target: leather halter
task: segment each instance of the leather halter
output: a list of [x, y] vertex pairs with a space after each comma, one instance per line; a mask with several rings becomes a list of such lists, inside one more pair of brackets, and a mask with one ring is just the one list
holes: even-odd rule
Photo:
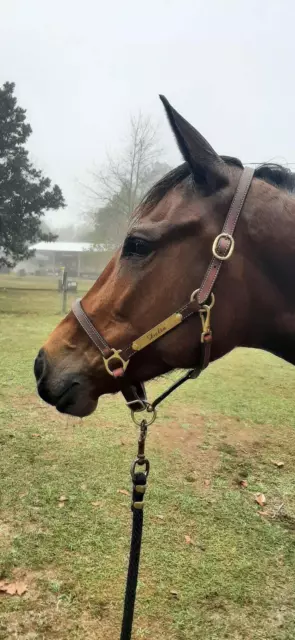
[[[187, 379], [195, 377], [209, 365], [212, 340], [212, 333], [210, 325], [210, 314], [215, 300], [213, 292], [213, 288], [223, 263], [230, 258], [234, 250], [234, 240], [233, 236], [238, 219], [246, 199], [254, 174], [254, 169], [246, 167], [243, 171], [230, 207], [221, 233], [215, 238], [212, 248], [212, 259], [200, 287], [193, 292], [188, 302], [173, 314], [141, 336], [135, 340], [128, 346], [120, 350], [112, 348], [94, 326], [82, 307], [80, 299], [73, 303], [72, 310], [77, 320], [101, 354], [105, 365], [106, 371], [114, 377], [122, 377], [122, 392], [128, 404], [133, 411], [143, 410], [148, 406], [154, 410], [155, 406], [178, 386]], [[147, 402], [143, 384], [139, 383], [135, 385], [131, 383], [125, 373], [130, 359], [135, 354], [179, 325], [195, 313], [199, 313], [202, 324], [201, 342], [202, 348], [201, 364], [196, 368], [191, 370], [150, 406]]]

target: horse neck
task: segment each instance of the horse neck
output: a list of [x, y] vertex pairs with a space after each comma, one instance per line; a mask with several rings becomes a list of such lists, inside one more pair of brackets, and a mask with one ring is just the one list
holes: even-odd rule
[[295, 364], [295, 289], [294, 285], [295, 263], [295, 198], [286, 193], [264, 184], [264, 206], [262, 207], [261, 196], [257, 199], [258, 204], [252, 211], [248, 221], [248, 226], [252, 264], [252, 307], [251, 316], [255, 330], [252, 337], [253, 344], [249, 345], [265, 349]]

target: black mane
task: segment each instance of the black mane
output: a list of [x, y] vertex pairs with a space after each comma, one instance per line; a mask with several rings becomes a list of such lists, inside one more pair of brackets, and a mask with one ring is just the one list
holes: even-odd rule
[[[169, 172], [155, 184], [145, 196], [141, 204], [144, 206], [156, 206], [165, 195], [172, 189], [185, 180], [188, 188], [193, 188], [193, 180], [189, 165], [185, 162]], [[273, 163], [264, 163], [255, 168], [254, 176], [282, 190], [285, 190], [291, 193], [295, 193], [295, 174], [287, 167]], [[227, 164], [243, 168], [242, 162], [236, 158], [228, 156], [220, 156]]]
[[265, 163], [256, 168], [254, 173], [255, 177], [259, 178], [272, 185], [280, 189], [288, 191], [293, 194], [295, 190], [295, 174], [287, 167], [278, 164], [272, 163]]

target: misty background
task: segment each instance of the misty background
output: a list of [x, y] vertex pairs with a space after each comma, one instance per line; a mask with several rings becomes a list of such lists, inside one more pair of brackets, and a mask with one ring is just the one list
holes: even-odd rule
[[[53, 228], [82, 224], [96, 206], [93, 197], [99, 190], [95, 176], [107, 168], [109, 158], [117, 160], [130, 143], [130, 118], [144, 117], [157, 131], [157, 154], [152, 161], [159, 162], [163, 170], [180, 162], [178, 152], [157, 94], [164, 93], [175, 108], [194, 124], [218, 152], [239, 157], [244, 163], [274, 160], [295, 164], [294, 131], [293, 126], [295, 99], [293, 74], [295, 46], [293, 35], [295, 6], [291, 0], [260, 2], [253, 0], [210, 0], [205, 3], [198, 0], [152, 0], [148, 3], [89, 0], [80, 1], [54, 0], [49, 4], [34, 0], [2, 0], [0, 27], [0, 85], [7, 81], [16, 83], [15, 91], [19, 104], [27, 110], [27, 118], [34, 131], [28, 143], [33, 163], [60, 186], [67, 204], [66, 208], [46, 215], [46, 222]], [[97, 194], [97, 206], [104, 205], [104, 198]]]

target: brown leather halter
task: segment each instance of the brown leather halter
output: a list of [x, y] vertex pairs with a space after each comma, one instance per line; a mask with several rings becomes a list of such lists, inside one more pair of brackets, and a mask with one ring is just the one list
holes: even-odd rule
[[[133, 413], [145, 409], [155, 413], [155, 407], [176, 388], [188, 379], [196, 377], [208, 366], [210, 359], [212, 336], [210, 321], [211, 310], [215, 301], [213, 289], [223, 262], [230, 258], [234, 250], [234, 240], [233, 236], [236, 225], [247, 196], [255, 170], [247, 167], [243, 171], [230, 207], [221, 233], [215, 238], [212, 248], [212, 259], [200, 287], [192, 293], [189, 301], [177, 311], [163, 321], [135, 340], [128, 346], [122, 349], [114, 349], [108, 344], [92, 323], [85, 312], [79, 299], [73, 305], [72, 310], [79, 323], [100, 352], [107, 372], [114, 377], [123, 377], [122, 392]], [[151, 404], [147, 402], [143, 383], [137, 385], [131, 384], [125, 374], [130, 358], [147, 346], [160, 338], [183, 322], [195, 313], [199, 313], [202, 325], [201, 340], [202, 349], [201, 364], [196, 368], [191, 370]]]

